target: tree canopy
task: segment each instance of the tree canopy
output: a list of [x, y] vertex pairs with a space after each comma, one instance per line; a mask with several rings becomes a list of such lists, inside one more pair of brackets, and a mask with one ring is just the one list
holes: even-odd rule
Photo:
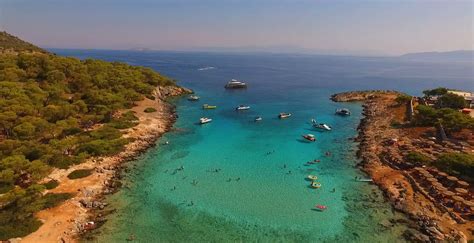
[[[153, 92], [157, 86], [175, 85], [174, 81], [161, 75], [149, 68], [133, 66], [123, 63], [89, 59], [84, 60], [68, 57], [62, 57], [50, 54], [45, 51], [8, 34], [0, 31], [0, 50], [16, 50], [16, 53], [0, 51], [0, 195], [0, 223], [0, 240], [21, 236], [37, 228], [39, 223], [33, 216], [34, 212], [43, 208], [48, 202], [40, 203], [43, 199], [42, 191], [45, 187], [38, 184], [54, 167], [63, 168], [79, 163], [92, 156], [110, 155], [119, 152], [128, 141], [119, 129], [129, 128], [137, 124], [137, 119], [132, 112], [122, 112], [121, 110], [133, 107], [136, 102], [148, 97], [153, 97]], [[11, 225], [21, 225], [18, 229]], [[60, 198], [51, 197], [55, 200]]]

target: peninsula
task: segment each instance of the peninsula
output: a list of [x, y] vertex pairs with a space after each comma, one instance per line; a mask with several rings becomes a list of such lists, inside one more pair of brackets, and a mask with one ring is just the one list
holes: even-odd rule
[[[331, 100], [338, 102], [364, 101], [363, 118], [358, 128], [359, 134], [356, 139], [359, 143], [358, 157], [361, 159], [360, 166], [385, 193], [395, 209], [407, 214], [413, 222], [409, 225], [412, 230], [405, 232], [405, 238], [411, 241], [422, 242], [450, 241], [465, 242], [473, 238], [474, 221], [473, 181], [474, 161], [474, 119], [460, 112], [457, 107], [441, 107], [430, 102], [430, 97], [436, 96], [441, 99], [463, 100], [450, 94], [447, 89], [426, 90], [424, 98], [416, 98], [394, 91], [371, 91], [349, 92], [332, 95]], [[455, 102], [443, 102], [452, 106]]]
[[22, 238], [22, 242], [43, 242], [74, 241], [79, 233], [88, 228], [95, 227], [94, 223], [88, 222], [90, 208], [106, 206], [94, 199], [104, 193], [109, 193], [116, 184], [111, 182], [121, 162], [131, 159], [154, 143], [158, 137], [170, 129], [176, 117], [173, 106], [167, 102], [167, 98], [192, 92], [176, 85], [175, 81], [147, 68], [89, 59], [83, 60], [67, 57], [61, 57], [35, 46], [5, 32], [0, 32], [0, 217], [2, 221], [0, 227], [0, 240]]

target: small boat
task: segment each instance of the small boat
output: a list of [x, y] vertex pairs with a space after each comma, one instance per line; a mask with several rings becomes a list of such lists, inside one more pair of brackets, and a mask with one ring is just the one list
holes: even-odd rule
[[281, 113], [277, 116], [281, 119], [287, 118], [291, 116], [291, 113]]
[[263, 118], [259, 116], [255, 118], [255, 122], [262, 121], [263, 119]]
[[346, 108], [342, 108], [340, 109], [336, 109], [335, 114], [343, 116], [347, 116], [351, 115], [351, 112]]
[[201, 107], [204, 109], [216, 109], [217, 107], [218, 106], [205, 104]]
[[305, 134], [307, 135], [302, 135], [302, 137], [309, 141], [313, 142], [317, 140], [316, 139], [314, 135], [312, 134]]
[[235, 108], [235, 109], [239, 111], [240, 110], [246, 110], [250, 109], [250, 106], [239, 105], [239, 106]]
[[199, 121], [201, 125], [202, 124], [208, 123], [212, 121], [212, 119], [204, 117], [202, 117], [202, 119], [201, 117]]
[[318, 177], [314, 175], [308, 175], [307, 178], [313, 181], [317, 180]]
[[313, 181], [311, 182], [311, 186], [312, 188], [316, 188], [316, 189], [321, 187], [321, 184], [317, 182]]
[[327, 206], [321, 205], [318, 204], [317, 206], [316, 204], [314, 208], [319, 211], [325, 211], [327, 208]]
[[320, 129], [328, 131], [331, 131], [332, 130], [331, 126], [328, 125], [323, 123], [317, 123], [315, 119], [311, 119], [313, 120], [311, 122], [314, 128]]
[[247, 84], [244, 82], [239, 81], [235, 79], [232, 79], [232, 80], [228, 82], [225, 86], [226, 89], [238, 89], [247, 88]]
[[196, 101], [200, 99], [200, 97], [195, 95], [190, 95], [188, 98], [189, 101]]
[[361, 182], [372, 182], [374, 181], [370, 178], [358, 178], [360, 179], [356, 179], [356, 181]]

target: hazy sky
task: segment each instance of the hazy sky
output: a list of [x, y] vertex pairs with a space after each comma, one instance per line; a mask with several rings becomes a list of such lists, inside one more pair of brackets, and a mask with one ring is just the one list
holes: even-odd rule
[[465, 49], [474, 49], [474, 0], [467, 1], [445, 0], [447, 1], [415, 0], [394, 1], [390, 0], [367, 1], [309, 0], [113, 0], [0, 0], [0, 28], [43, 47], [72, 48], [101, 48], [114, 49], [147, 48], [167, 50], [178, 50], [208, 47], [277, 47], [283, 50], [291, 47], [308, 48], [322, 51], [396, 54], [424, 51], [441, 51]]

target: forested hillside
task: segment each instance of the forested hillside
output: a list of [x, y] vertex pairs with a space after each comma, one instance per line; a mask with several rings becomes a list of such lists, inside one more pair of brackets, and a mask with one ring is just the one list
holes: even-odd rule
[[0, 38], [0, 49], [17, 51], [0, 53], [0, 240], [27, 234], [40, 226], [40, 222], [34, 218], [33, 213], [44, 208], [50, 207], [59, 201], [66, 199], [69, 195], [42, 194], [43, 189], [51, 184], [41, 184], [43, 179], [54, 167], [63, 168], [79, 163], [92, 156], [110, 155], [119, 152], [128, 141], [122, 137], [121, 129], [136, 125], [136, 117], [130, 112], [118, 112], [119, 110], [132, 107], [138, 101], [146, 97], [154, 99], [153, 92], [156, 86], [175, 85], [174, 81], [148, 68], [131, 66], [123, 63], [113, 63], [97, 60], [80, 60], [68, 57], [61, 57], [44, 52], [40, 49], [3, 32]]

